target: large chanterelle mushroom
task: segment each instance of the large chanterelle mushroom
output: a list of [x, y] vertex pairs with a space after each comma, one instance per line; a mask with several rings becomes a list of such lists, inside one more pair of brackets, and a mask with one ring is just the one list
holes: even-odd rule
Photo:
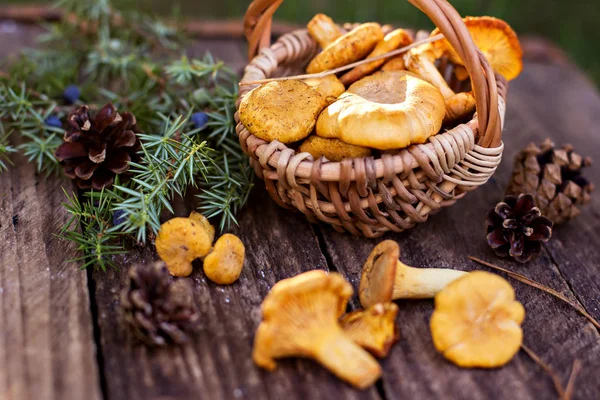
[[418, 77], [406, 71], [386, 71], [373, 74], [362, 79], [352, 85], [343, 95], [320, 114], [316, 127], [317, 135], [327, 138], [337, 138], [350, 144], [384, 150], [403, 148], [416, 143], [424, 143], [429, 137], [438, 133], [445, 114], [444, 98], [436, 88]]
[[263, 319], [256, 332], [253, 351], [253, 360], [258, 366], [271, 370], [275, 369], [276, 365], [275, 359], [285, 357], [304, 357], [316, 360], [337, 376], [358, 388], [365, 388], [373, 384], [381, 374], [381, 368], [377, 361], [367, 352], [345, 335], [337, 320], [344, 313], [347, 303], [353, 292], [352, 286], [339, 274], [316, 270], [304, 273], [281, 281], [274, 285], [262, 304]]
[[307, 68], [307, 73], [316, 73], [346, 65], [359, 60], [363, 58], [369, 54], [379, 42], [383, 40], [384, 35], [380, 25], [376, 23], [364, 23], [347, 33], [343, 34], [338, 26], [328, 17], [318, 13], [308, 24], [308, 32], [317, 42], [321, 47], [324, 50], [312, 59]]

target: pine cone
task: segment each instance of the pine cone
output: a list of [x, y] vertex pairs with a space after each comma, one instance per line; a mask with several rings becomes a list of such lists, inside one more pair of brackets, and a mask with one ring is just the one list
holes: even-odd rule
[[511, 181], [506, 191], [507, 195], [517, 195], [523, 193], [529, 193], [533, 195], [536, 203], [542, 213], [557, 224], [567, 222], [580, 214], [579, 207], [590, 202], [594, 185], [581, 175], [583, 168], [591, 165], [592, 161], [589, 157], [585, 158], [574, 152], [572, 145], [565, 145], [558, 149], [554, 145], [550, 139], [546, 139], [539, 148], [535, 144], [531, 143], [516, 156]]
[[139, 339], [149, 345], [161, 346], [173, 343], [178, 345], [188, 341], [188, 334], [193, 332], [197, 325], [199, 314], [193, 299], [192, 289], [189, 281], [182, 279], [173, 281], [164, 263], [158, 262], [150, 266], [136, 265], [129, 270], [129, 279], [127, 287], [121, 292], [121, 304], [124, 318]]
[[68, 128], [64, 136], [64, 143], [59, 146], [56, 152], [56, 156], [63, 166], [65, 175], [75, 181], [80, 188], [85, 189], [91, 188], [99, 190], [112, 184], [116, 175], [125, 172], [129, 167], [129, 162], [136, 159], [136, 154], [141, 146], [138, 138], [135, 133], [138, 132], [134, 115], [128, 112], [119, 114], [114, 106], [110, 103], [104, 106], [92, 119], [89, 113], [89, 107], [84, 105], [80, 107], [68, 117]]
[[541, 253], [541, 242], [546, 242], [551, 238], [553, 222], [549, 219], [541, 215], [540, 209], [535, 206], [533, 195], [528, 194], [522, 194], [517, 198], [513, 196], [508, 196], [487, 214], [487, 241], [497, 255], [501, 257], [513, 257], [516, 261], [524, 263]]

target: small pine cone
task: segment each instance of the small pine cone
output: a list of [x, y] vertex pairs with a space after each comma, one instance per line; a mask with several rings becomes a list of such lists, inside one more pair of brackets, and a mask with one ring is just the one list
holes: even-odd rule
[[549, 240], [552, 234], [553, 221], [541, 215], [539, 208], [535, 206], [534, 197], [529, 194], [522, 194], [517, 198], [513, 196], [508, 196], [487, 214], [487, 240], [489, 245], [499, 257], [513, 257], [516, 261], [524, 263], [539, 255], [541, 251], [541, 243]]
[[80, 189], [87, 189], [92, 188], [97, 190], [111, 186], [116, 175], [123, 173], [129, 168], [129, 162], [136, 159], [136, 154], [140, 148], [140, 142], [136, 134], [138, 131], [134, 115], [128, 112], [119, 114], [114, 106], [110, 103], [104, 106], [92, 119], [89, 113], [89, 107], [84, 105], [80, 107], [68, 117], [68, 128], [64, 136], [64, 143], [59, 146], [56, 152], [56, 156], [64, 168], [65, 175], [74, 180]]
[[137, 265], [130, 268], [128, 276], [128, 284], [121, 294], [121, 303], [124, 319], [132, 329], [138, 338], [148, 345], [161, 346], [169, 344], [181, 344], [189, 341], [188, 334], [193, 332], [196, 328], [199, 316], [197, 308], [193, 300], [192, 288], [188, 280], [180, 279], [173, 281], [164, 263], [158, 262], [150, 266]]
[[580, 214], [580, 207], [590, 202], [594, 185], [582, 176], [582, 169], [592, 164], [591, 158], [584, 158], [573, 151], [573, 146], [565, 145], [560, 148], [556, 148], [550, 139], [546, 139], [539, 147], [532, 143], [530, 144], [516, 156], [511, 181], [505, 194], [514, 196], [524, 193], [532, 194], [541, 212], [555, 223], [559, 224], [569, 221]]

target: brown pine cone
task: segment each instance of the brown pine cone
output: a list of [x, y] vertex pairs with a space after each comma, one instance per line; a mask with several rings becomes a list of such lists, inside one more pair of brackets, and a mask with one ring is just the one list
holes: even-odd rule
[[190, 282], [184, 279], [172, 280], [167, 268], [162, 261], [149, 266], [138, 265], [130, 268], [128, 276], [128, 285], [121, 293], [121, 303], [124, 319], [132, 329], [138, 338], [148, 345], [161, 346], [169, 344], [182, 344], [189, 340], [188, 334], [192, 333], [196, 328], [199, 317], [198, 311], [193, 299], [193, 294]]
[[532, 194], [522, 194], [517, 198], [513, 196], [508, 196], [487, 214], [487, 240], [489, 245], [499, 257], [513, 257], [516, 261], [524, 263], [539, 255], [541, 251], [541, 243], [549, 240], [552, 234], [553, 221], [541, 215], [540, 209], [536, 207]]
[[533, 195], [536, 203], [542, 213], [557, 224], [567, 222], [580, 214], [579, 207], [590, 202], [591, 193], [594, 189], [594, 185], [581, 175], [582, 169], [592, 164], [591, 158], [585, 158], [574, 152], [572, 145], [565, 145], [560, 148], [556, 148], [550, 139], [546, 139], [539, 148], [535, 144], [531, 143], [516, 156], [511, 181], [506, 191], [506, 195], [517, 195], [521, 193], [529, 193]]
[[68, 117], [68, 128], [64, 136], [64, 143], [59, 146], [56, 152], [56, 156], [64, 168], [65, 175], [75, 181], [79, 188], [85, 189], [92, 188], [97, 190], [111, 186], [116, 175], [123, 173], [129, 168], [129, 162], [136, 159], [136, 154], [141, 146], [136, 134], [138, 132], [134, 115], [128, 112], [119, 114], [114, 106], [110, 103], [104, 106], [92, 119], [89, 113], [89, 107], [85, 105], [80, 107]]

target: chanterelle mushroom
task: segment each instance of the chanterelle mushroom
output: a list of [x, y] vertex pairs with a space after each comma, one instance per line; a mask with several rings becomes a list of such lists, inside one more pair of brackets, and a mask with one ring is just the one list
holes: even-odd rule
[[435, 348], [449, 360], [461, 367], [471, 367], [490, 368], [499, 367], [508, 363], [519, 350], [523, 335], [521, 325], [525, 315], [524, 307], [516, 300], [513, 288], [506, 280], [497, 275], [481, 271], [475, 271], [451, 283], [435, 296], [435, 310], [431, 319], [431, 333]]
[[183, 218], [179, 217], [169, 220], [162, 224], [157, 235], [155, 242], [156, 249], [159, 256], [165, 263], [170, 273], [175, 276], [187, 276], [192, 273], [192, 260], [205, 256], [210, 251], [212, 243], [212, 239], [204, 225], [193, 218]]
[[398, 310], [398, 306], [394, 303], [378, 303], [364, 310], [358, 310], [345, 315], [339, 320], [345, 335], [377, 357], [382, 358], [387, 355], [391, 347], [399, 338], [395, 320]]
[[271, 370], [276, 367], [275, 359], [285, 357], [305, 357], [315, 359], [337, 376], [358, 388], [365, 388], [373, 384], [381, 374], [381, 369], [378, 363], [371, 355], [345, 336], [337, 320], [345, 310], [347, 303], [353, 292], [351, 285], [340, 274], [314, 270], [281, 281], [274, 285], [262, 304], [263, 319], [256, 332], [253, 351], [253, 360], [258, 366]]
[[217, 240], [212, 251], [208, 254], [204, 260], [203, 269], [207, 277], [212, 281], [218, 284], [225, 285], [231, 284], [239, 278], [244, 264], [245, 254], [245, 248], [242, 241], [236, 236], [227, 232]]
[[378, 244], [372, 251], [363, 267], [359, 291], [360, 301], [364, 308], [382, 302], [388, 302], [394, 299], [413, 299], [432, 298], [449, 283], [467, 274], [467, 272], [449, 269], [429, 268], [414, 268], [406, 265], [399, 261], [400, 249], [397, 243], [391, 240], [387, 240]]
[[[476, 45], [486, 57], [493, 70], [501, 74], [508, 80], [514, 79], [521, 73], [523, 66], [523, 53], [517, 36], [513, 29], [503, 20], [486, 16], [481, 17], [467, 17], [463, 20], [469, 31]], [[460, 65], [464, 65], [458, 54], [449, 44], [445, 39], [431, 44], [439, 50], [446, 54], [453, 63]], [[440, 31], [436, 28], [431, 35], [437, 35]]]
[[298, 80], [286, 80], [269, 82], [254, 89], [243, 98], [239, 108], [239, 116], [240, 120], [249, 132], [263, 140], [270, 141], [277, 140], [283, 143], [291, 143], [302, 139], [309, 135], [313, 128], [318, 116], [327, 104], [325, 98], [316, 90], [307, 84]]
[[[412, 38], [408, 32], [402, 29], [396, 29], [386, 35], [382, 41], [378, 43], [373, 50], [367, 57], [367, 59], [376, 57], [394, 50], [398, 48], [406, 46], [412, 43]], [[382, 59], [361, 65], [354, 68], [343, 75], [340, 79], [344, 85], [349, 85], [368, 75], [377, 69], [387, 60]]]
[[340, 98], [321, 113], [317, 122], [316, 131], [317, 135], [327, 138], [337, 138], [349, 144], [385, 150], [403, 148], [416, 143], [424, 143], [429, 137], [438, 133], [445, 114], [444, 98], [435, 87], [406, 71], [386, 71], [373, 74], [354, 83]]
[[345, 92], [345, 86], [335, 75], [331, 74], [324, 77], [316, 78], [307, 78], [302, 81], [312, 87], [320, 93], [327, 101], [329, 103], [333, 101], [338, 98], [341, 94]]
[[345, 33], [331, 18], [324, 14], [318, 12], [307, 25], [307, 29], [309, 33], [317, 42], [322, 49], [326, 47], [340, 37]]
[[345, 143], [338, 139], [330, 139], [312, 135], [303, 142], [299, 148], [299, 152], [308, 152], [316, 159], [324, 155], [329, 161], [340, 161], [346, 158], [355, 158], [366, 157], [371, 154], [371, 150], [365, 147], [357, 146]]
[[190, 214], [189, 218], [197, 222], [204, 228], [208, 235], [211, 245], [214, 241], [215, 233], [215, 229], [214, 227], [205, 216], [197, 212], [193, 211]]
[[445, 99], [452, 97], [455, 93], [450, 87], [435, 65], [435, 60], [440, 57], [442, 53], [441, 50], [429, 43], [417, 47], [408, 51], [404, 56], [405, 65], [408, 70], [414, 73], [440, 90]]
[[328, 18], [319, 17], [315, 24], [314, 19], [308, 24], [309, 32], [324, 50], [312, 59], [307, 68], [307, 73], [316, 73], [335, 68], [357, 61], [367, 56], [376, 45], [379, 42], [383, 39], [384, 35], [380, 25], [376, 23], [364, 23], [347, 33], [331, 41], [336, 35], [339, 28]]

